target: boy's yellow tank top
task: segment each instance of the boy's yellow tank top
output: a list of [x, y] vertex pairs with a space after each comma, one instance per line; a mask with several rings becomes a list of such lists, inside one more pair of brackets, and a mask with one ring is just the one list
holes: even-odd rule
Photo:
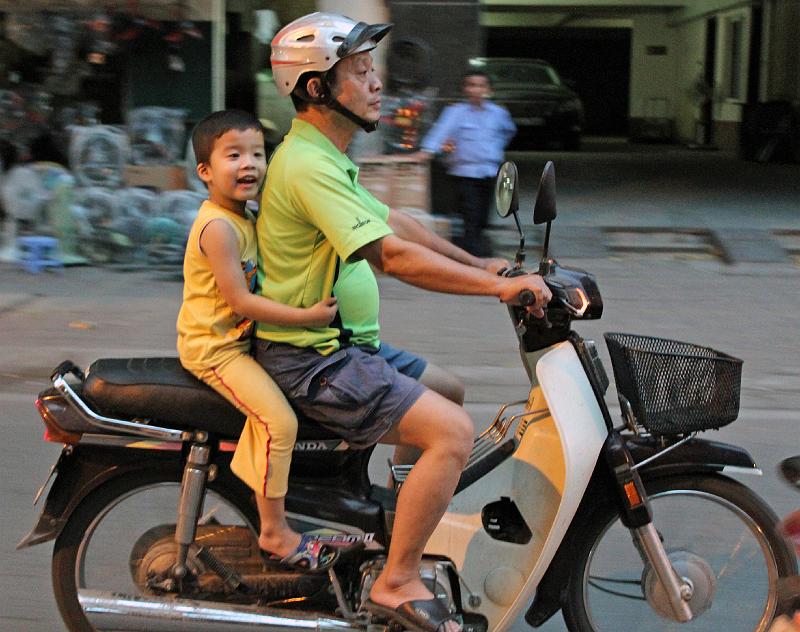
[[236, 355], [249, 352], [251, 335], [254, 327], [253, 322], [234, 313], [221, 295], [207, 258], [201, 251], [199, 242], [203, 229], [213, 220], [223, 220], [234, 230], [239, 246], [239, 257], [249, 290], [254, 292], [256, 280], [256, 254], [255, 219], [248, 210], [245, 218], [206, 200], [201, 206], [190, 231], [185, 252], [183, 270], [184, 280], [183, 301], [177, 321], [178, 340], [177, 345], [179, 356], [184, 367], [191, 370], [200, 370], [219, 366]]

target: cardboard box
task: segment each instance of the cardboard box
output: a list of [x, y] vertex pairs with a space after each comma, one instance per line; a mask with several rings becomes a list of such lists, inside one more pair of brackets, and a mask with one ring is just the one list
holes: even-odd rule
[[359, 168], [358, 182], [380, 201], [391, 206], [391, 182], [392, 170], [391, 166], [374, 160], [362, 161]]
[[125, 185], [132, 187], [145, 187], [160, 190], [179, 190], [187, 188], [184, 165], [126, 165], [125, 172]]
[[374, 156], [361, 159], [359, 169], [359, 182], [380, 200], [393, 208], [411, 208], [430, 213], [430, 172], [429, 163], [407, 155], [398, 154], [396, 155]]
[[396, 208], [415, 208], [426, 212], [430, 211], [431, 204], [430, 199], [429, 166], [427, 162], [398, 161], [394, 165], [391, 183], [391, 207]]

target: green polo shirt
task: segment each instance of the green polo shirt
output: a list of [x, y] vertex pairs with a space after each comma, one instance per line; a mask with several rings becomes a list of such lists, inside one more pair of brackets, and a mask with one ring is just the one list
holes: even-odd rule
[[368, 263], [353, 255], [360, 247], [393, 233], [387, 223], [389, 208], [374, 197], [357, 182], [358, 168], [329, 139], [310, 123], [295, 118], [291, 129], [270, 160], [257, 223], [259, 292], [267, 298], [291, 306], [308, 307], [326, 297], [336, 296], [339, 308], [337, 319], [328, 327], [314, 328], [257, 323], [256, 335], [260, 338], [305, 347], [314, 347], [325, 356], [346, 343], [379, 346], [379, 299], [377, 281]]

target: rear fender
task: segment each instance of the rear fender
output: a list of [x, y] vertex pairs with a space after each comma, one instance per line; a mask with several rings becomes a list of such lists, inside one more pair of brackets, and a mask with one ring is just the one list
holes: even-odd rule
[[[109, 481], [118, 477], [144, 476], [155, 471], [170, 471], [179, 481], [182, 474], [183, 460], [180, 452], [174, 451], [105, 447], [101, 450], [87, 446], [76, 445], [64, 448], [57, 464], [57, 474], [50, 489], [42, 511], [36, 524], [17, 546], [17, 550], [52, 540], [56, 538], [74, 510], [87, 496]], [[231, 477], [228, 467], [219, 467], [219, 478]]]
[[[566, 596], [571, 570], [574, 565], [574, 551], [579, 548], [575, 545], [583, 537], [582, 526], [599, 517], [600, 512], [619, 511], [614, 478], [602, 459], [598, 459], [594, 472], [575, 516], [551, 563], [538, 586], [534, 600], [525, 616], [525, 621], [533, 627], [539, 627], [560, 610], [562, 603]], [[643, 481], [676, 474], [721, 472], [728, 468], [759, 473], [757, 466], [747, 451], [739, 447], [719, 442], [695, 438], [662, 456], [638, 470]], [[655, 442], [647, 441], [632, 436], [622, 435], [635, 462], [639, 463], [658, 452]]]

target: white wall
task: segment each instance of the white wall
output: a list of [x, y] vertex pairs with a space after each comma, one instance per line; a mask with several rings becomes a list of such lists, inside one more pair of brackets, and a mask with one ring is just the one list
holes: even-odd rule
[[[677, 49], [674, 29], [669, 27], [667, 13], [634, 15], [631, 45], [631, 54], [629, 116], [633, 118], [648, 117], [673, 118], [676, 107], [676, 61], [681, 53]], [[648, 54], [648, 47], [664, 47], [667, 54]]]
[[700, 116], [700, 99], [698, 92], [697, 82], [702, 82], [704, 74], [705, 44], [705, 32], [706, 26], [704, 20], [694, 20], [679, 27], [674, 28], [675, 34], [676, 49], [680, 51], [680, 55], [676, 57], [675, 93], [676, 97], [675, 117], [676, 133], [678, 139], [685, 141], [700, 141], [696, 125]]

